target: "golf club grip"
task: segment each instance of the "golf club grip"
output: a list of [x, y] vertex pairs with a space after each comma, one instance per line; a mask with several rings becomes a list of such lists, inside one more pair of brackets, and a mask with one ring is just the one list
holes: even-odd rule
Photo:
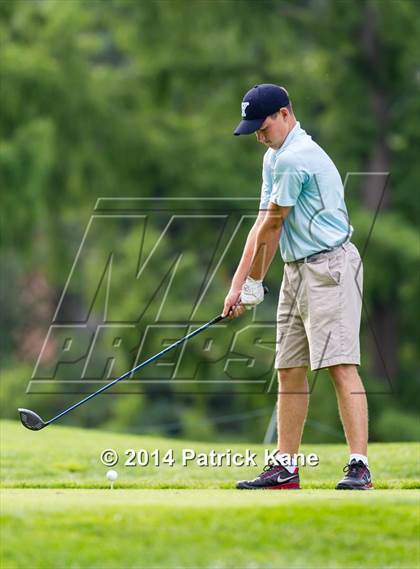
[[[264, 295], [265, 297], [269, 292], [269, 290], [267, 286], [265, 285], [263, 285]], [[225, 318], [227, 318], [227, 316], [222, 316], [222, 315], [218, 317], [217, 322]], [[213, 323], [215, 323], [214, 321]], [[230, 314], [230, 311], [229, 312]]]

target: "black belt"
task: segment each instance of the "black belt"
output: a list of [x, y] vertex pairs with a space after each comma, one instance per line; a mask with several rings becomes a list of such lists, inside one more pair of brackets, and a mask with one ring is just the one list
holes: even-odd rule
[[286, 262], [286, 264], [297, 263], [308, 263], [315, 262], [318, 258], [320, 255], [334, 251], [342, 247], [347, 243], [350, 241], [346, 240], [345, 242], [337, 246], [330, 249], [322, 250], [303, 258], [293, 261]]

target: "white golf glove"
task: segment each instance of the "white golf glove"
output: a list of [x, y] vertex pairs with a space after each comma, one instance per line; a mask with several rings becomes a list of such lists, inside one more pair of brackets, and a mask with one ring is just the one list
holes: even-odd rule
[[256, 280], [248, 276], [244, 283], [242, 287], [240, 298], [241, 304], [245, 306], [245, 308], [249, 310], [253, 308], [259, 304], [264, 300], [264, 289], [262, 284], [262, 280]]

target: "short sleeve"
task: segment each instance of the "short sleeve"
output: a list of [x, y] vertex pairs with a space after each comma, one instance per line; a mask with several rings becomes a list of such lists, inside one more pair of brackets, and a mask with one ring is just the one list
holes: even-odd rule
[[272, 193], [271, 191], [270, 201], [280, 206], [289, 207], [295, 205], [300, 194], [307, 177], [306, 173], [301, 169], [292, 161], [285, 159], [281, 159], [276, 162], [274, 170]]
[[264, 158], [262, 172], [262, 183], [260, 201], [259, 209], [262, 210], [267, 209], [269, 205], [271, 192], [272, 192], [272, 184], [271, 173], [268, 158], [266, 155]]

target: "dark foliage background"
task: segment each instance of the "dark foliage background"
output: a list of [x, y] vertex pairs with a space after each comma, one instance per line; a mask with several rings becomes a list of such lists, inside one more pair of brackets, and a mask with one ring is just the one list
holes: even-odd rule
[[[63, 390], [64, 381], [49, 386], [46, 394], [25, 393], [85, 231], [98, 198], [194, 198], [194, 206], [207, 212], [205, 198], [212, 197], [217, 213], [241, 211], [243, 198], [259, 197], [262, 150], [252, 137], [237, 139], [231, 133], [239, 118], [239, 104], [244, 92], [256, 82], [280, 83], [289, 89], [300, 124], [328, 151], [344, 177], [353, 172], [346, 185], [346, 197], [356, 244], [362, 249], [368, 241], [365, 257], [365, 310], [363, 320], [363, 364], [360, 371], [370, 393], [371, 432], [373, 440], [413, 440], [418, 438], [419, 285], [419, 153], [420, 73], [419, 60], [420, 4], [415, 1], [370, 0], [230, 1], [182, 0], [4, 1], [0, 2], [0, 166], [2, 233], [1, 270], [2, 415], [15, 418], [17, 406], [29, 406], [48, 416], [81, 397]], [[103, 291], [90, 306], [111, 250], [115, 253], [112, 269], [113, 309], [121, 323], [144, 313], [135, 330], [125, 330], [122, 354], [112, 375], [127, 369], [145, 326], [156, 321], [157, 304], [149, 300], [173, 259], [183, 252], [162, 321], [186, 323], [215, 239], [212, 223], [174, 225], [143, 277], [134, 282], [132, 260], [139, 255], [139, 228], [129, 221], [98, 230], [85, 249], [58, 321], [71, 322], [90, 313], [92, 330], [103, 320]], [[190, 343], [186, 357], [189, 367], [200, 362], [199, 383], [192, 390], [179, 383], [148, 381], [141, 393], [106, 395], [68, 418], [73, 424], [143, 432], [158, 432], [197, 439], [262, 440], [274, 404], [276, 391], [247, 390], [237, 384], [211, 385], [216, 369], [204, 360], [199, 344]], [[342, 439], [333, 390], [325, 372], [316, 378], [311, 373], [312, 402], [305, 441], [334, 442]], [[249, 224], [244, 223], [217, 272], [196, 318], [204, 322], [219, 312], [240, 256]], [[282, 271], [279, 258], [271, 268], [267, 280], [272, 292], [257, 316], [264, 323], [273, 318]], [[164, 226], [164, 218], [152, 217], [143, 245], [145, 254], [151, 251]], [[216, 333], [220, 358], [234, 331], [245, 328], [244, 320]], [[375, 172], [390, 172], [382, 201], [383, 179], [371, 175]], [[153, 354], [161, 345], [147, 339], [144, 353]], [[242, 379], [252, 381], [256, 370], [246, 368]], [[44, 355], [47, 368], [54, 359], [54, 350]], [[272, 361], [269, 350], [261, 356], [262, 364]], [[62, 379], [74, 378], [75, 369], [65, 372]], [[106, 337], [99, 346], [98, 358], [107, 345]], [[369, 236], [378, 203], [382, 206]], [[162, 378], [163, 367], [155, 369], [155, 379]]]

